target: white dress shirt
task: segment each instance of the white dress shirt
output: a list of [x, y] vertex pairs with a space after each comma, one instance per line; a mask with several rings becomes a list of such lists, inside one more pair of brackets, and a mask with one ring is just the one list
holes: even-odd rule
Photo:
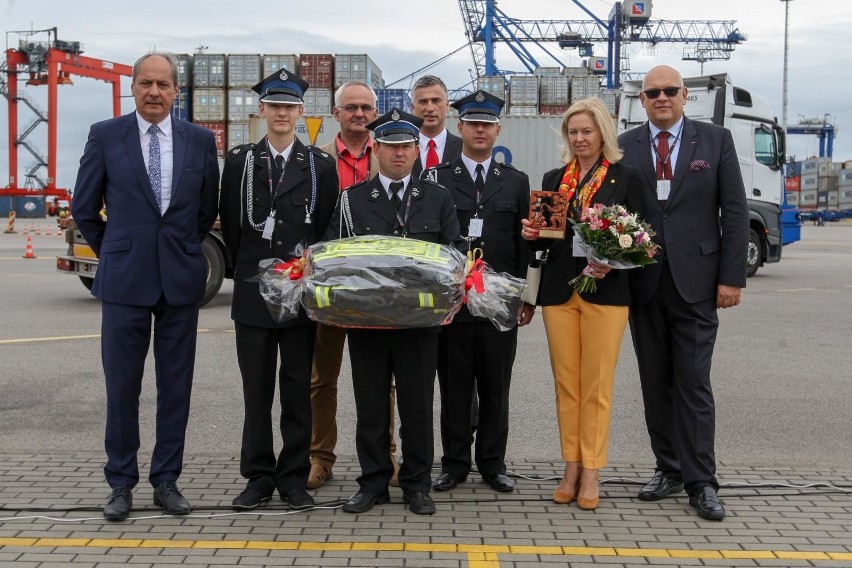
[[[669, 161], [671, 168], [672, 175], [674, 175], [675, 167], [681, 146], [683, 135], [684, 118], [682, 116], [679, 121], [670, 127], [667, 131], [670, 135], [668, 140], [669, 146]], [[655, 167], [657, 162], [657, 155], [656, 148], [658, 141], [657, 136], [662, 130], [649, 121], [649, 125], [651, 136], [651, 140], [652, 146], [651, 150], [652, 154], [652, 160]]]
[[[159, 128], [158, 139], [160, 147], [161, 173], [161, 216], [167, 211], [171, 200], [173, 177], [174, 146], [173, 139], [171, 115], [167, 115], [163, 122], [156, 124]], [[149, 171], [149, 147], [151, 139], [151, 135], [148, 130], [152, 123], [146, 121], [137, 111], [136, 115], [140, 136], [142, 152], [146, 170]]]
[[434, 138], [430, 138], [421, 132], [419, 136], [420, 142], [420, 155], [421, 163], [424, 169], [427, 161], [428, 143], [431, 139], [435, 141], [435, 149], [440, 164], [443, 160], [443, 157], [447, 139], [447, 131], [446, 128]]

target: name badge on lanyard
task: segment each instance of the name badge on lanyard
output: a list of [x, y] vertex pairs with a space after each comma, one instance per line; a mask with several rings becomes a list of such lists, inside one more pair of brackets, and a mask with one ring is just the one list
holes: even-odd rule
[[275, 211], [273, 211], [268, 217], [265, 222], [262, 234], [262, 238], [267, 240], [271, 240], [273, 234], [275, 222]]
[[471, 218], [469, 225], [468, 237], [481, 237], [483, 229], [483, 220], [478, 218]]
[[668, 200], [671, 189], [671, 180], [657, 180], [657, 196], [658, 200]]

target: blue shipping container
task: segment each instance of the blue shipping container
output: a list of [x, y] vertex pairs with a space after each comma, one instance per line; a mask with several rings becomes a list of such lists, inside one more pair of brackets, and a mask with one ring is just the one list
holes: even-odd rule
[[187, 121], [191, 121], [191, 109], [192, 99], [190, 91], [188, 87], [181, 87], [178, 92], [173, 103], [171, 114], [176, 118]]
[[12, 197], [0, 197], [0, 215], [4, 218], [8, 218], [9, 213], [14, 210], [14, 201]]
[[15, 198], [15, 204], [17, 217], [22, 218], [45, 218], [45, 198], [42, 196], [34, 196], [32, 197], [19, 197]]
[[376, 92], [378, 101], [377, 105], [379, 115], [384, 114], [394, 108], [407, 112], [411, 112], [412, 106], [412, 102], [410, 96], [409, 91], [405, 89], [378, 89]]

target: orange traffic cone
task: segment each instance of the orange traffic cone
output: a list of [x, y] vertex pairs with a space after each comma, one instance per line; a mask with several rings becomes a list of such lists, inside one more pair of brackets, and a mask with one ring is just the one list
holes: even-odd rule
[[32, 237], [28, 235], [27, 237], [27, 241], [25, 253], [23, 256], [24, 259], [35, 259], [36, 257], [33, 252]]
[[22, 234], [24, 235], [28, 235], [29, 233], [29, 231], [26, 225], [24, 225], [23, 228]]
[[52, 236], [52, 231], [50, 226], [48, 226], [46, 230], [45, 236]]
[[35, 231], [35, 235], [40, 236], [41, 234], [41, 228], [40, 226], [36, 226]]

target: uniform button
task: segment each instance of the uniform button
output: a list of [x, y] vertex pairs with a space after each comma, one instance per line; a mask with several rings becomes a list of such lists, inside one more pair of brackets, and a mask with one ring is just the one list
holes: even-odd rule
[[663, 215], [664, 218], [667, 218], [668, 216], [667, 212], [666, 214], [665, 212]]
[[424, 229], [428, 229], [429, 227], [428, 225], [424, 225]]
[[394, 232], [395, 235], [398, 235], [399, 233], [398, 229], [397, 231], [396, 229]]
[[371, 231], [371, 229], [368, 225], [368, 227], [366, 227], [366, 231]]
[[283, 223], [283, 220], [277, 220], [277, 224], [280, 225], [284, 224]]
[[479, 208], [480, 210], [484, 208], [484, 205], [479, 205]]
[[282, 246], [283, 243], [280, 241], [276, 241], [276, 245], [278, 246]]

